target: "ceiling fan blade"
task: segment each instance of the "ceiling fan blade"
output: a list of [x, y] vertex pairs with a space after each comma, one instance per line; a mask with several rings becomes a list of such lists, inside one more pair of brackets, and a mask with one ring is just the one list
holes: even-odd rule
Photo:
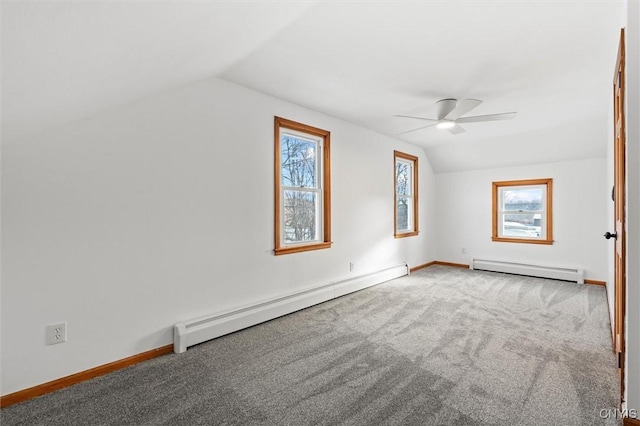
[[455, 108], [444, 117], [445, 118], [451, 120], [455, 120], [472, 110], [479, 106], [482, 102], [481, 100], [473, 99], [466, 99], [463, 101], [459, 102]]
[[395, 136], [399, 136], [408, 133], [420, 130], [426, 128], [434, 126], [437, 124], [437, 120], [435, 123], [429, 124], [428, 125], [413, 129], [399, 133]]
[[443, 99], [437, 102], [436, 103], [436, 115], [438, 120], [442, 120], [453, 111], [456, 107], [457, 103], [456, 99], [449, 98], [447, 99]]
[[466, 130], [462, 127], [456, 124], [455, 126], [447, 130], [452, 134], [455, 135], [460, 133], [464, 133], [465, 131]]
[[407, 118], [423, 120], [427, 121], [438, 122], [438, 120], [429, 118], [413, 116], [403, 115], [394, 115], [397, 117]]
[[507, 112], [509, 113], [504, 113], [485, 115], [465, 117], [458, 118], [456, 121], [458, 123], [466, 123], [479, 122], [492, 121], [505, 120], [514, 118], [517, 113], [515, 112]]

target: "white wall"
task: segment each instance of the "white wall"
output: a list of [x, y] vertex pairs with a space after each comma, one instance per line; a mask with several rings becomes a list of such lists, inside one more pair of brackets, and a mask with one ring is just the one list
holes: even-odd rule
[[627, 264], [626, 271], [627, 275], [626, 324], [626, 353], [627, 357], [625, 373], [627, 377], [625, 389], [628, 409], [640, 410], [640, 251], [640, 94], [640, 6], [637, 0], [628, 2], [627, 7], [626, 48], [626, 82], [627, 166], [626, 170], [627, 196], [627, 228]]
[[[607, 212], [610, 198], [610, 190], [607, 186], [605, 158], [575, 161], [450, 173], [436, 175], [437, 239], [436, 259], [443, 261], [469, 264], [474, 256], [502, 260], [525, 261], [551, 265], [585, 267], [585, 278], [604, 281], [608, 278], [607, 241], [601, 236], [609, 227]], [[492, 181], [544, 178], [553, 178], [553, 245], [521, 244], [492, 241]], [[467, 249], [467, 255], [460, 252], [463, 247]]]
[[[172, 343], [172, 325], [176, 322], [256, 302], [404, 262], [414, 266], [434, 260], [434, 175], [422, 150], [328, 116], [218, 80], [212, 79], [136, 103], [29, 139], [3, 141], [2, 172], [3, 215], [2, 326], [2, 395]], [[273, 256], [273, 116], [277, 115], [329, 130], [332, 137], [332, 249], [278, 256]], [[419, 157], [421, 235], [413, 238], [393, 239], [393, 153], [396, 148]], [[68, 321], [68, 343], [45, 347], [45, 324]], [[355, 272], [349, 272], [349, 261], [357, 264]]]

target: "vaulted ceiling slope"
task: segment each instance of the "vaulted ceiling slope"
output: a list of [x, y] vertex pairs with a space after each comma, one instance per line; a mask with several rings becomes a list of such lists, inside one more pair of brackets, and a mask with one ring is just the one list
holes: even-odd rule
[[[609, 130], [611, 89], [623, 1], [510, 1], [337, 2], [207, 1], [2, 2], [2, 46], [3, 138], [12, 140], [70, 122], [205, 78], [216, 77], [267, 93], [423, 147], [437, 172], [605, 156]], [[469, 115], [517, 111], [515, 120], [465, 124], [466, 132], [455, 136], [432, 127], [398, 135], [425, 124], [395, 115], [435, 116], [435, 102], [442, 98], [477, 99], [485, 101]]]

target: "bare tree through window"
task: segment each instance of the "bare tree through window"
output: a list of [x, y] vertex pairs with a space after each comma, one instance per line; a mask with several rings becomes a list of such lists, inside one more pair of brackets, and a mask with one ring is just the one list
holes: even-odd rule
[[418, 158], [409, 154], [398, 151], [394, 151], [394, 176], [395, 194], [394, 198], [395, 202], [395, 226], [394, 236], [398, 238], [418, 235]]
[[409, 191], [410, 189], [410, 183], [409, 178], [410, 168], [409, 163], [398, 161], [396, 163], [396, 186], [397, 214], [396, 218], [397, 222], [396, 226], [398, 230], [405, 230], [409, 229], [409, 201], [406, 195], [410, 195]]
[[281, 149], [282, 185], [284, 189], [284, 212], [285, 242], [291, 242], [312, 241], [317, 239], [317, 207], [318, 203], [317, 178], [317, 142], [284, 134], [281, 138]]

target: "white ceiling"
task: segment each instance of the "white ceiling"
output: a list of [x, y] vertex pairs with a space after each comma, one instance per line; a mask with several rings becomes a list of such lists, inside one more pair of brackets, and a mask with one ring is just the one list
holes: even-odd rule
[[[91, 116], [153, 94], [215, 76], [290, 101], [424, 147], [436, 172], [604, 156], [609, 133], [611, 86], [618, 41], [623, 1], [349, 1], [341, 2], [327, 1], [166, 1], [2, 2], [2, 137], [13, 139]], [[482, 99], [484, 103], [468, 115], [518, 111], [517, 117], [509, 121], [465, 124], [466, 133], [455, 135], [432, 128], [396, 136], [402, 132], [425, 125], [395, 114], [435, 116], [434, 102], [445, 97]]]

